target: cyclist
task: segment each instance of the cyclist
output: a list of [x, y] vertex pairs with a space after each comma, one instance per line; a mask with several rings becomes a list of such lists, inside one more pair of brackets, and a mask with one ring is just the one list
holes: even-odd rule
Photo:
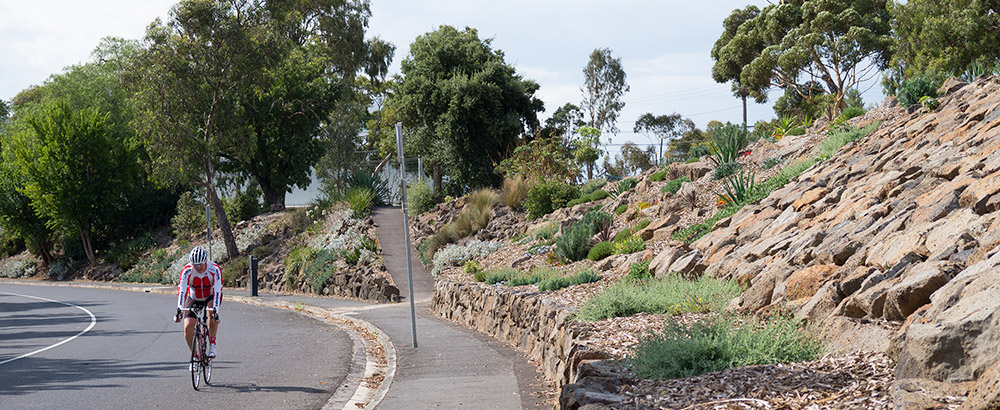
[[[204, 306], [214, 309], [209, 325], [209, 343], [208, 357], [216, 357], [216, 338], [219, 321], [219, 308], [222, 298], [222, 276], [219, 266], [207, 260], [208, 256], [204, 248], [196, 245], [189, 254], [189, 264], [183, 266], [179, 281], [177, 311], [174, 321], [179, 323], [182, 317], [182, 308], [190, 308], [196, 305]], [[192, 349], [194, 328], [196, 320], [194, 312], [188, 309], [184, 322], [184, 335], [189, 348]]]

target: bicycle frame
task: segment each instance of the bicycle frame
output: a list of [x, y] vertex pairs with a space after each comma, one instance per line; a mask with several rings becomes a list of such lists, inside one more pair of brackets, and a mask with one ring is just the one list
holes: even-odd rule
[[192, 380], [192, 385], [195, 390], [199, 390], [200, 382], [203, 375], [206, 385], [210, 385], [212, 363], [212, 358], [208, 357], [207, 350], [209, 339], [208, 312], [215, 309], [202, 305], [192, 307], [180, 309], [183, 311], [194, 311], [195, 325], [192, 341], [191, 350], [190, 368]]

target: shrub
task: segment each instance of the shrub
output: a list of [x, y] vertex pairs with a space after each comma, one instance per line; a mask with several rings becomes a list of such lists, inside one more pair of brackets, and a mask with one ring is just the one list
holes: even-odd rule
[[478, 261], [474, 260], [467, 260], [463, 266], [463, 269], [466, 273], [475, 274], [483, 270]]
[[545, 280], [538, 284], [539, 290], [542, 291], [552, 291], [561, 289], [567, 287], [587, 283], [598, 282], [601, 278], [599, 275], [590, 270], [585, 270], [569, 276], [550, 278]]
[[11, 278], [13, 279], [30, 276], [34, 274], [38, 262], [32, 258], [8, 258], [6, 259], [0, 260], [0, 277]]
[[626, 317], [637, 313], [666, 314], [677, 314], [693, 312], [718, 312], [725, 308], [729, 301], [740, 294], [740, 288], [735, 282], [718, 280], [704, 275], [696, 280], [689, 280], [677, 275], [673, 274], [662, 278], [657, 278], [647, 281], [621, 281], [609, 287], [583, 304], [576, 315], [577, 319], [583, 321], [593, 321], [616, 317]]
[[638, 184], [638, 180], [631, 178], [626, 178], [618, 182], [616, 186], [616, 197], [621, 194], [633, 188]]
[[687, 176], [683, 176], [676, 179], [669, 181], [662, 189], [662, 193], [675, 193], [679, 190], [683, 183], [692, 181]]
[[865, 114], [865, 111], [863, 107], [851, 106], [846, 108], [840, 113], [840, 118], [846, 121], [847, 120], [860, 116]]
[[379, 244], [377, 239], [374, 239], [367, 236], [362, 236], [359, 240], [359, 244], [362, 248], [367, 250], [373, 253], [379, 253]]
[[568, 228], [563, 230], [563, 234], [556, 240], [556, 253], [560, 258], [570, 261], [578, 261], [586, 257], [590, 248], [590, 241], [592, 234], [591, 227], [579, 221]]
[[558, 222], [554, 222], [547, 224], [535, 231], [534, 236], [535, 240], [545, 241], [549, 241], [553, 239], [555, 235], [558, 231], [560, 226]]
[[781, 157], [772, 157], [763, 161], [760, 166], [762, 170], [767, 170], [783, 162], [785, 160]]
[[743, 366], [805, 361], [816, 359], [821, 350], [821, 343], [817, 338], [800, 329], [797, 320], [780, 316], [761, 321], [755, 318], [718, 317], [686, 325], [668, 320], [666, 329], [662, 333], [644, 338], [636, 349], [635, 355], [625, 360], [627, 365], [640, 377], [651, 379], [668, 379], [694, 376], [714, 371]]
[[106, 261], [117, 264], [123, 271], [127, 271], [137, 264], [145, 252], [156, 245], [151, 233], [147, 232], [119, 246], [111, 248], [105, 257]]
[[629, 254], [640, 251], [645, 249], [645, 242], [641, 238], [634, 236], [628, 236], [628, 237], [618, 242], [615, 242], [615, 254]]
[[715, 180], [723, 179], [732, 175], [739, 171], [743, 167], [740, 163], [733, 161], [731, 162], [719, 163], [713, 171], [712, 175], [712, 179]]
[[922, 106], [932, 111], [937, 109], [940, 105], [940, 102], [936, 98], [928, 96], [920, 97], [919, 104]]
[[345, 196], [354, 218], [362, 218], [367, 214], [374, 203], [375, 195], [369, 188], [361, 187], [354, 187], [349, 190]]
[[609, 241], [603, 241], [594, 245], [590, 250], [587, 255], [587, 259], [594, 261], [598, 261], [603, 259], [613, 254], [615, 249], [614, 244]]
[[507, 245], [501, 242], [486, 242], [475, 240], [464, 246], [456, 245], [449, 245], [433, 255], [432, 268], [431, 274], [437, 276], [445, 266], [460, 266], [469, 260], [481, 259]]
[[172, 254], [165, 249], [154, 249], [147, 258], [142, 259], [131, 269], [123, 273], [118, 280], [124, 282], [161, 283], [167, 283], [172, 281], [166, 274], [170, 268], [172, 263], [176, 260], [184, 253], [182, 249], [187, 249], [187, 246], [182, 246]]
[[649, 180], [652, 181], [659, 182], [657, 181], [662, 181], [666, 178], [668, 171], [666, 170], [661, 170], [650, 175]]
[[[684, 163], [687, 164], [695, 163], [700, 161], [700, 155], [698, 156], [693, 156], [687, 159]], [[704, 155], [708, 155], [706, 154], [701, 154]]]
[[649, 267], [650, 261], [641, 261], [643, 262], [633, 263], [629, 268], [629, 272], [626, 277], [627, 280], [639, 281], [648, 279], [652, 277]]
[[560, 181], [549, 180], [551, 181], [543, 181], [533, 186], [529, 191], [527, 197], [524, 201], [524, 206], [528, 214], [529, 218], [534, 219], [550, 213], [555, 210], [563, 207], [570, 201], [578, 197], [579, 190], [575, 187]]
[[271, 255], [273, 251], [271, 247], [266, 245], [262, 245], [254, 248], [250, 253], [252, 255], [256, 257], [258, 261], [262, 260], [267, 257]]
[[620, 215], [623, 213], [628, 209], [628, 205], [627, 204], [623, 204], [619, 206], [614, 210], [615, 215]]
[[426, 182], [414, 181], [409, 184], [407, 188], [407, 214], [412, 217], [428, 211], [436, 204], [433, 198], [432, 189]]
[[303, 281], [307, 282], [317, 294], [321, 294], [326, 285], [335, 272], [335, 262], [338, 258], [338, 252], [332, 251], [327, 249], [323, 249], [316, 252], [314, 258], [305, 265], [304, 270]]
[[236, 258], [228, 262], [223, 269], [222, 272], [223, 285], [227, 287], [235, 287], [237, 284], [237, 280], [247, 272], [248, 268], [248, 258]]
[[607, 182], [607, 178], [597, 178], [589, 180], [580, 187], [580, 195], [588, 195], [605, 186]]
[[206, 229], [205, 213], [205, 204], [201, 202], [194, 192], [189, 191], [182, 193], [177, 202], [176, 211], [175, 215], [171, 220], [171, 226], [176, 237], [185, 239], [190, 238], [202, 232]]
[[921, 97], [928, 96], [935, 98], [938, 97], [937, 90], [940, 86], [939, 82], [932, 78], [932, 76], [925, 73], [921, 73], [914, 76], [901, 82], [897, 97], [900, 103], [904, 108], [919, 103]]
[[390, 194], [387, 181], [362, 171], [358, 171], [352, 175], [348, 182], [349, 187], [348, 192], [354, 188], [363, 188], [371, 192], [372, 198], [372, 205], [377, 206], [381, 206], [390, 205], [391, 201]]
[[231, 224], [234, 225], [240, 221], [249, 220], [269, 209], [261, 198], [261, 191], [255, 184], [251, 184], [246, 190], [238, 191], [234, 197], [223, 199], [223, 206], [229, 219]]

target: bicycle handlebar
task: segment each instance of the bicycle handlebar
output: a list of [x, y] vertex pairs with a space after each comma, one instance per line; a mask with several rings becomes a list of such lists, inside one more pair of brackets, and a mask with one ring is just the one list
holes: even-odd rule
[[[179, 310], [185, 311], [189, 311], [193, 309], [194, 308], [187, 307], [189, 308], [179, 308]], [[217, 310], [213, 307], [205, 307], [206, 310], [214, 311]]]

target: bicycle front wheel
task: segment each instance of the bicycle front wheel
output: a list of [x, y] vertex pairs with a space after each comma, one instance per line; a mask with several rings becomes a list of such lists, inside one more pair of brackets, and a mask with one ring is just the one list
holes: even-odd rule
[[199, 390], [201, 377], [201, 362], [198, 353], [202, 350], [201, 345], [204, 345], [197, 328], [196, 331], [195, 336], [192, 341], [192, 348], [190, 366], [192, 385], [195, 390]]

